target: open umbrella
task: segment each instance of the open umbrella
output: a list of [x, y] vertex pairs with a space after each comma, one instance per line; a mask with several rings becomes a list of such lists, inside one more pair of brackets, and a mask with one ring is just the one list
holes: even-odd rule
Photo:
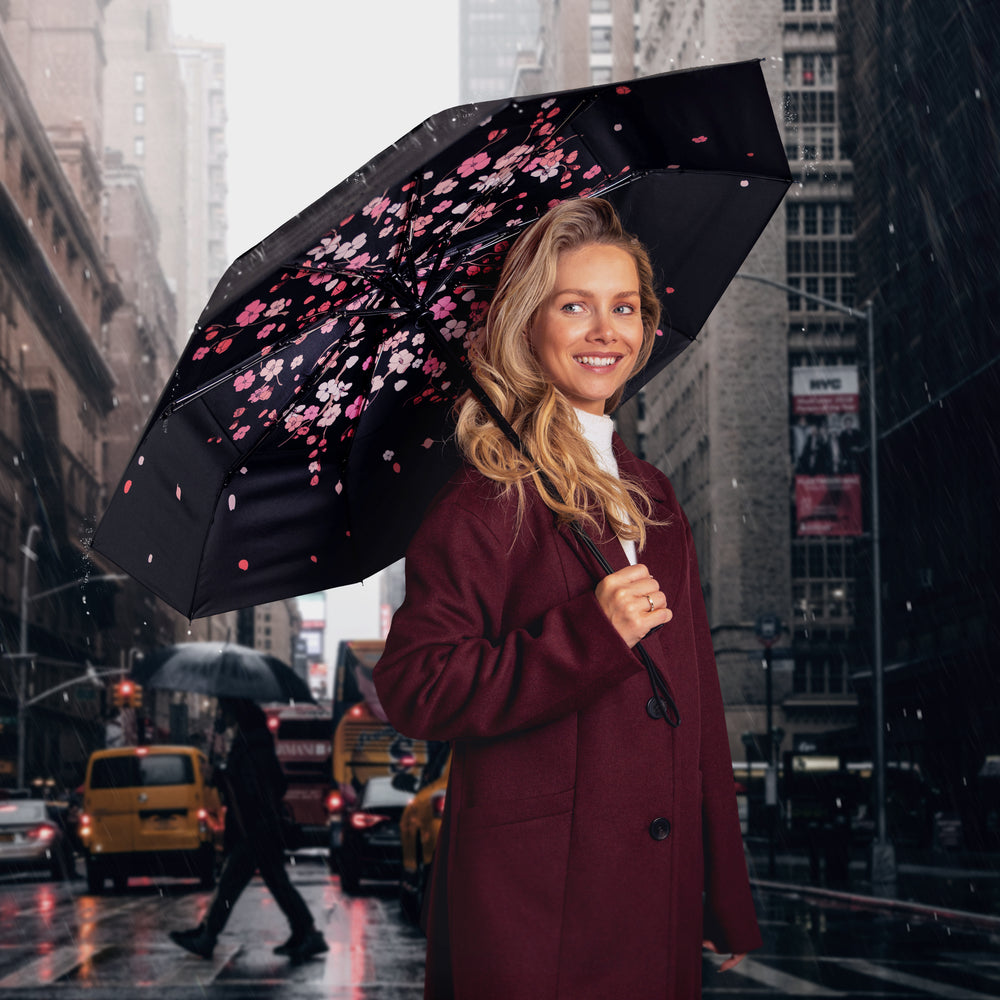
[[258, 702], [315, 702], [307, 685], [287, 664], [276, 657], [245, 646], [223, 642], [188, 642], [156, 648], [135, 663], [130, 672], [133, 679], [143, 686], [200, 693], [217, 697], [243, 698]]
[[464, 352], [485, 313], [505, 250], [520, 230], [560, 199], [601, 195], [614, 203], [625, 224], [651, 251], [665, 313], [651, 363], [626, 389], [629, 395], [690, 344], [791, 184], [788, 165], [757, 61], [654, 76], [623, 83], [452, 109], [430, 118], [234, 263], [212, 295], [95, 534], [94, 546], [177, 609], [193, 617], [333, 587], [365, 578], [401, 556], [429, 501], [458, 461], [449, 440], [451, 404], [470, 385]]

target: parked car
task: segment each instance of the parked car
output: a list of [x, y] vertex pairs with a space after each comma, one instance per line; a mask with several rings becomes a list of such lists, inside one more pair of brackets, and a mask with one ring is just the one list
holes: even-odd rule
[[63, 804], [28, 798], [10, 798], [0, 801], [0, 868], [7, 870], [27, 870], [48, 869], [52, 879], [60, 880], [76, 876], [74, 848], [63, 819]]
[[399, 821], [404, 808], [413, 799], [412, 780], [406, 781], [406, 775], [392, 777], [386, 776], [370, 778], [364, 786], [358, 800], [344, 808], [339, 848], [331, 844], [331, 850], [337, 850], [337, 862], [343, 891], [353, 895], [359, 892], [361, 880], [366, 878], [393, 880], [399, 877], [400, 849]]
[[444, 811], [451, 756], [449, 743], [442, 743], [432, 748], [430, 758], [423, 769], [413, 800], [404, 808], [400, 821], [401, 870], [400, 875], [400, 905], [405, 915], [415, 922], [419, 920], [428, 884]]
[[88, 890], [99, 894], [109, 876], [117, 890], [124, 889], [130, 875], [162, 875], [198, 878], [204, 887], [213, 886], [223, 847], [224, 815], [217, 789], [210, 783], [205, 755], [191, 746], [162, 746], [121, 747], [94, 752], [88, 762], [79, 832], [85, 851]]

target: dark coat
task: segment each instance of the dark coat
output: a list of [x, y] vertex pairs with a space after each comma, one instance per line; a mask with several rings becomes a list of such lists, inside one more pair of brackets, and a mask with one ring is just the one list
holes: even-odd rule
[[224, 768], [227, 811], [225, 837], [227, 849], [237, 840], [246, 838], [255, 846], [257, 853], [282, 851], [281, 800], [288, 785], [276, 755], [273, 738], [266, 726], [248, 731], [237, 728]]
[[[396, 615], [374, 681], [391, 723], [413, 737], [454, 741], [445, 823], [434, 868], [428, 923], [427, 997], [433, 1000], [539, 1000], [623, 997], [687, 1000], [699, 997], [703, 934], [724, 953], [746, 951], [761, 945], [744, 860], [723, 708], [690, 530], [666, 477], [628, 453], [616, 436], [615, 449], [622, 474], [641, 481], [654, 502], [654, 517], [669, 526], [652, 529], [641, 559], [659, 582], [675, 617], [645, 644], [671, 686], [682, 721], [677, 730], [646, 713], [651, 689], [645, 670], [602, 612], [593, 590], [602, 572], [535, 495], [529, 500], [520, 532], [515, 530], [515, 498], [499, 498], [497, 486], [469, 468], [460, 470], [435, 501], [406, 555], [406, 599]], [[614, 570], [628, 565], [620, 544], [607, 531], [599, 544]]]

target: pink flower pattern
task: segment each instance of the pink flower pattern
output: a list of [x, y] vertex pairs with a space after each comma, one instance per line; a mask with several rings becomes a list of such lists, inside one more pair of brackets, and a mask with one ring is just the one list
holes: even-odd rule
[[[463, 356], [483, 324], [491, 289], [510, 240], [496, 238], [509, 229], [511, 236], [548, 204], [613, 183], [620, 174], [607, 174], [572, 129], [560, 132], [563, 113], [557, 100], [549, 99], [515, 128], [484, 123], [469, 137], [465, 153], [440, 172], [433, 160], [422, 173], [367, 198], [354, 213], [338, 220], [295, 260], [219, 314], [208, 329], [194, 335], [185, 356], [205, 372], [228, 370], [228, 407], [220, 400], [220, 426], [232, 425], [227, 435], [248, 450], [267, 438], [267, 447], [301, 448], [304, 483], [334, 489], [342, 472], [342, 460], [322, 460], [352, 440], [357, 422], [388, 393], [393, 407], [449, 406], [466, 387], [411, 312], [412, 301], [419, 302], [425, 318]], [[403, 255], [408, 262], [410, 291], [400, 301], [381, 280]], [[408, 458], [397, 449], [386, 452], [386, 461], [398, 472]], [[530, 209], [523, 192], [538, 189]], [[254, 407], [242, 417], [231, 415], [246, 406]]]

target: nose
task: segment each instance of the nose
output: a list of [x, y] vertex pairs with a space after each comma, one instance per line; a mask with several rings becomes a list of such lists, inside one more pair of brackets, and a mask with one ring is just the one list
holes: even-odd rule
[[617, 333], [615, 329], [613, 311], [609, 310], [595, 310], [590, 332], [590, 339], [603, 343], [609, 343], [617, 340]]

